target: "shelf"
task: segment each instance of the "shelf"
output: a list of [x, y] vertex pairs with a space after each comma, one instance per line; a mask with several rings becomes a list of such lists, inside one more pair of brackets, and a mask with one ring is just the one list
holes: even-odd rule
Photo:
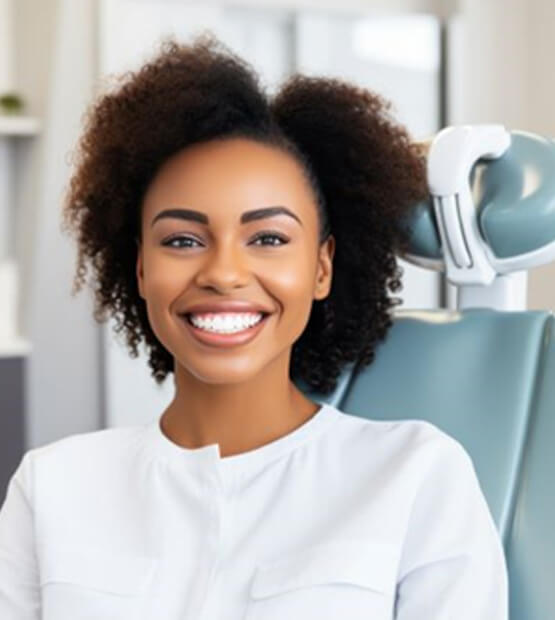
[[40, 123], [38, 118], [29, 116], [4, 114], [0, 113], [0, 136], [30, 136], [38, 134], [40, 127]]
[[26, 355], [31, 352], [32, 348], [30, 342], [21, 338], [14, 338], [16, 339], [4, 340], [0, 340], [0, 358], [13, 357]]

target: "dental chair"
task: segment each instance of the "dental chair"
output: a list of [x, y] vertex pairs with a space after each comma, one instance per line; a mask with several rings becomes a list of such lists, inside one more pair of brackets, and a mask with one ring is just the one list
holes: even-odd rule
[[501, 125], [451, 126], [437, 133], [427, 154], [430, 201], [415, 205], [407, 221], [411, 236], [410, 252], [401, 258], [422, 267], [446, 272], [447, 280], [458, 288], [457, 309], [395, 310], [393, 325], [385, 341], [379, 345], [372, 365], [359, 369], [355, 362], [344, 370], [332, 395], [324, 395], [308, 390], [303, 381], [297, 384], [309, 397], [321, 403], [328, 402], [353, 415], [379, 420], [422, 419], [431, 422], [461, 442], [469, 453], [504, 545], [509, 575], [510, 620], [555, 620], [555, 371], [555, 324], [553, 311], [526, 311], [526, 270], [555, 260], [555, 141], [525, 132], [507, 130]]

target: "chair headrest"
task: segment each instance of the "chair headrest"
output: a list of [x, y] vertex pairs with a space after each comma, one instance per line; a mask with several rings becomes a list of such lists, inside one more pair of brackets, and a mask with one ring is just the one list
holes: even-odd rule
[[[476, 209], [476, 218], [482, 241], [488, 246], [494, 256], [500, 259], [515, 259], [514, 271], [555, 261], [555, 144], [553, 140], [524, 131], [510, 131], [511, 143], [503, 155], [496, 159], [479, 159], [472, 168], [469, 182]], [[402, 258], [423, 267], [445, 272], [445, 261], [431, 195], [428, 200], [416, 204], [405, 220], [410, 230], [410, 249]]]

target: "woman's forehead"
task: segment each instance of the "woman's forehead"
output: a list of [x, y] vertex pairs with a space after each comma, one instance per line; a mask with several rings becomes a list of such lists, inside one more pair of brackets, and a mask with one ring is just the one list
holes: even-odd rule
[[147, 191], [144, 202], [145, 214], [153, 216], [162, 208], [181, 207], [213, 213], [213, 217], [227, 214], [237, 216], [245, 210], [281, 205], [298, 214], [301, 219], [305, 210], [314, 208], [312, 193], [300, 166], [292, 156], [274, 147], [260, 144], [250, 140], [234, 139], [192, 145], [173, 156], [162, 165]]
[[258, 180], [266, 185], [282, 185], [282, 177], [287, 177], [290, 184], [294, 184], [298, 177], [303, 176], [299, 163], [289, 154], [278, 148], [243, 138], [235, 138], [223, 140], [214, 140], [189, 146], [170, 157], [160, 168], [157, 176], [161, 180], [175, 184], [186, 184], [194, 188], [202, 182], [214, 187], [216, 179], [236, 183], [247, 182], [256, 185]]

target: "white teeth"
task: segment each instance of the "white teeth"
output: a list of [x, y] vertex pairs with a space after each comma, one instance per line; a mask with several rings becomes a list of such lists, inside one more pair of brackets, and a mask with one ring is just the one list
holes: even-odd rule
[[220, 313], [209, 316], [211, 318], [203, 318], [199, 316], [191, 315], [190, 322], [197, 327], [209, 331], [220, 333], [232, 333], [241, 331], [254, 325], [264, 318], [261, 313], [236, 313], [228, 314]]

